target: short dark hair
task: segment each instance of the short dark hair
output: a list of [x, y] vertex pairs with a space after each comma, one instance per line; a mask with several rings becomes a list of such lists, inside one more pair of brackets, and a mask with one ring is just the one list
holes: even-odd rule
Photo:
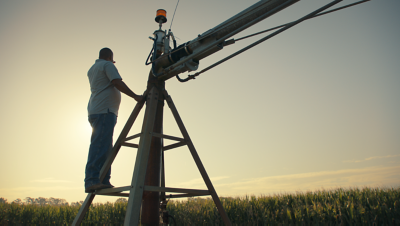
[[100, 50], [99, 55], [99, 59], [106, 59], [112, 56], [113, 53], [111, 49], [107, 48], [104, 48]]

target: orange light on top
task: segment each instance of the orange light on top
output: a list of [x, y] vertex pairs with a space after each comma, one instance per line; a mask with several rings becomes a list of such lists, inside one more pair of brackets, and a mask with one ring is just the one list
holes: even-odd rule
[[156, 18], [158, 16], [162, 16], [166, 17], [166, 10], [162, 9], [158, 9], [160, 10], [157, 10]]
[[166, 14], [166, 10], [162, 9], [158, 9], [160, 10], [157, 10], [155, 21], [158, 23], [163, 23], [167, 22]]

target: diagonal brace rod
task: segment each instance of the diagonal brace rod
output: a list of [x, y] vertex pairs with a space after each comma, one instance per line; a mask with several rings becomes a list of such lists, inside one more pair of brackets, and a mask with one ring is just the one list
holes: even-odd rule
[[186, 141], [191, 154], [196, 164], [205, 183], [222, 218], [226, 226], [230, 226], [232, 225], [227, 214], [226, 213], [219, 198], [211, 181], [208, 175], [192, 142], [188, 133], [178, 112], [172, 100], [171, 96], [169, 96], [166, 90], [162, 90], [167, 103], [174, 117], [183, 136]]

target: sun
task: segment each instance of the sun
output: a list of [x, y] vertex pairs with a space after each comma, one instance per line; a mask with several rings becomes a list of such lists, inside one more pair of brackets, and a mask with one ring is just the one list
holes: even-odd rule
[[84, 140], [90, 140], [90, 139], [92, 132], [92, 128], [89, 122], [85, 120], [86, 121], [82, 120], [76, 124], [75, 125], [75, 129], [74, 129], [77, 136]]

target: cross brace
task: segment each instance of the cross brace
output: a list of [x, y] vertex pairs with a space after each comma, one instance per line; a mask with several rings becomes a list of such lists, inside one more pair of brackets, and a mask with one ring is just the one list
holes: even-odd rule
[[[171, 98], [168, 94], [166, 90], [161, 90], [155, 86], [148, 92], [146, 100], [137, 103], [109, 154], [100, 172], [100, 182], [104, 179], [106, 173], [110, 168], [122, 145], [123, 146], [130, 147], [138, 149], [131, 185], [129, 186], [98, 190], [93, 193], [89, 193], [76, 216], [72, 225], [80, 225], [83, 220], [85, 215], [95, 196], [100, 195], [129, 197], [128, 202], [124, 225], [139, 225], [140, 217], [140, 212], [144, 192], [160, 192], [162, 198], [179, 198], [211, 195], [212, 198], [223, 220], [225, 225], [232, 225], [213, 186], [209, 177], [192, 142], [179, 114]], [[164, 151], [183, 146], [187, 146], [207, 187], [207, 190], [176, 188], [165, 187], [164, 171], [162, 168], [162, 181], [160, 186], [150, 186], [145, 184], [145, 179], [149, 157], [151, 142], [153, 137], [177, 141], [176, 143], [162, 147], [162, 156]], [[160, 101], [166, 101], [181, 132], [183, 138], [176, 137], [158, 133], [153, 131], [158, 103]], [[128, 137], [129, 132], [145, 102], [147, 103], [142, 129], [141, 133]], [[127, 143], [136, 138], [140, 138], [139, 144]], [[165, 195], [166, 192], [175, 194]]]

